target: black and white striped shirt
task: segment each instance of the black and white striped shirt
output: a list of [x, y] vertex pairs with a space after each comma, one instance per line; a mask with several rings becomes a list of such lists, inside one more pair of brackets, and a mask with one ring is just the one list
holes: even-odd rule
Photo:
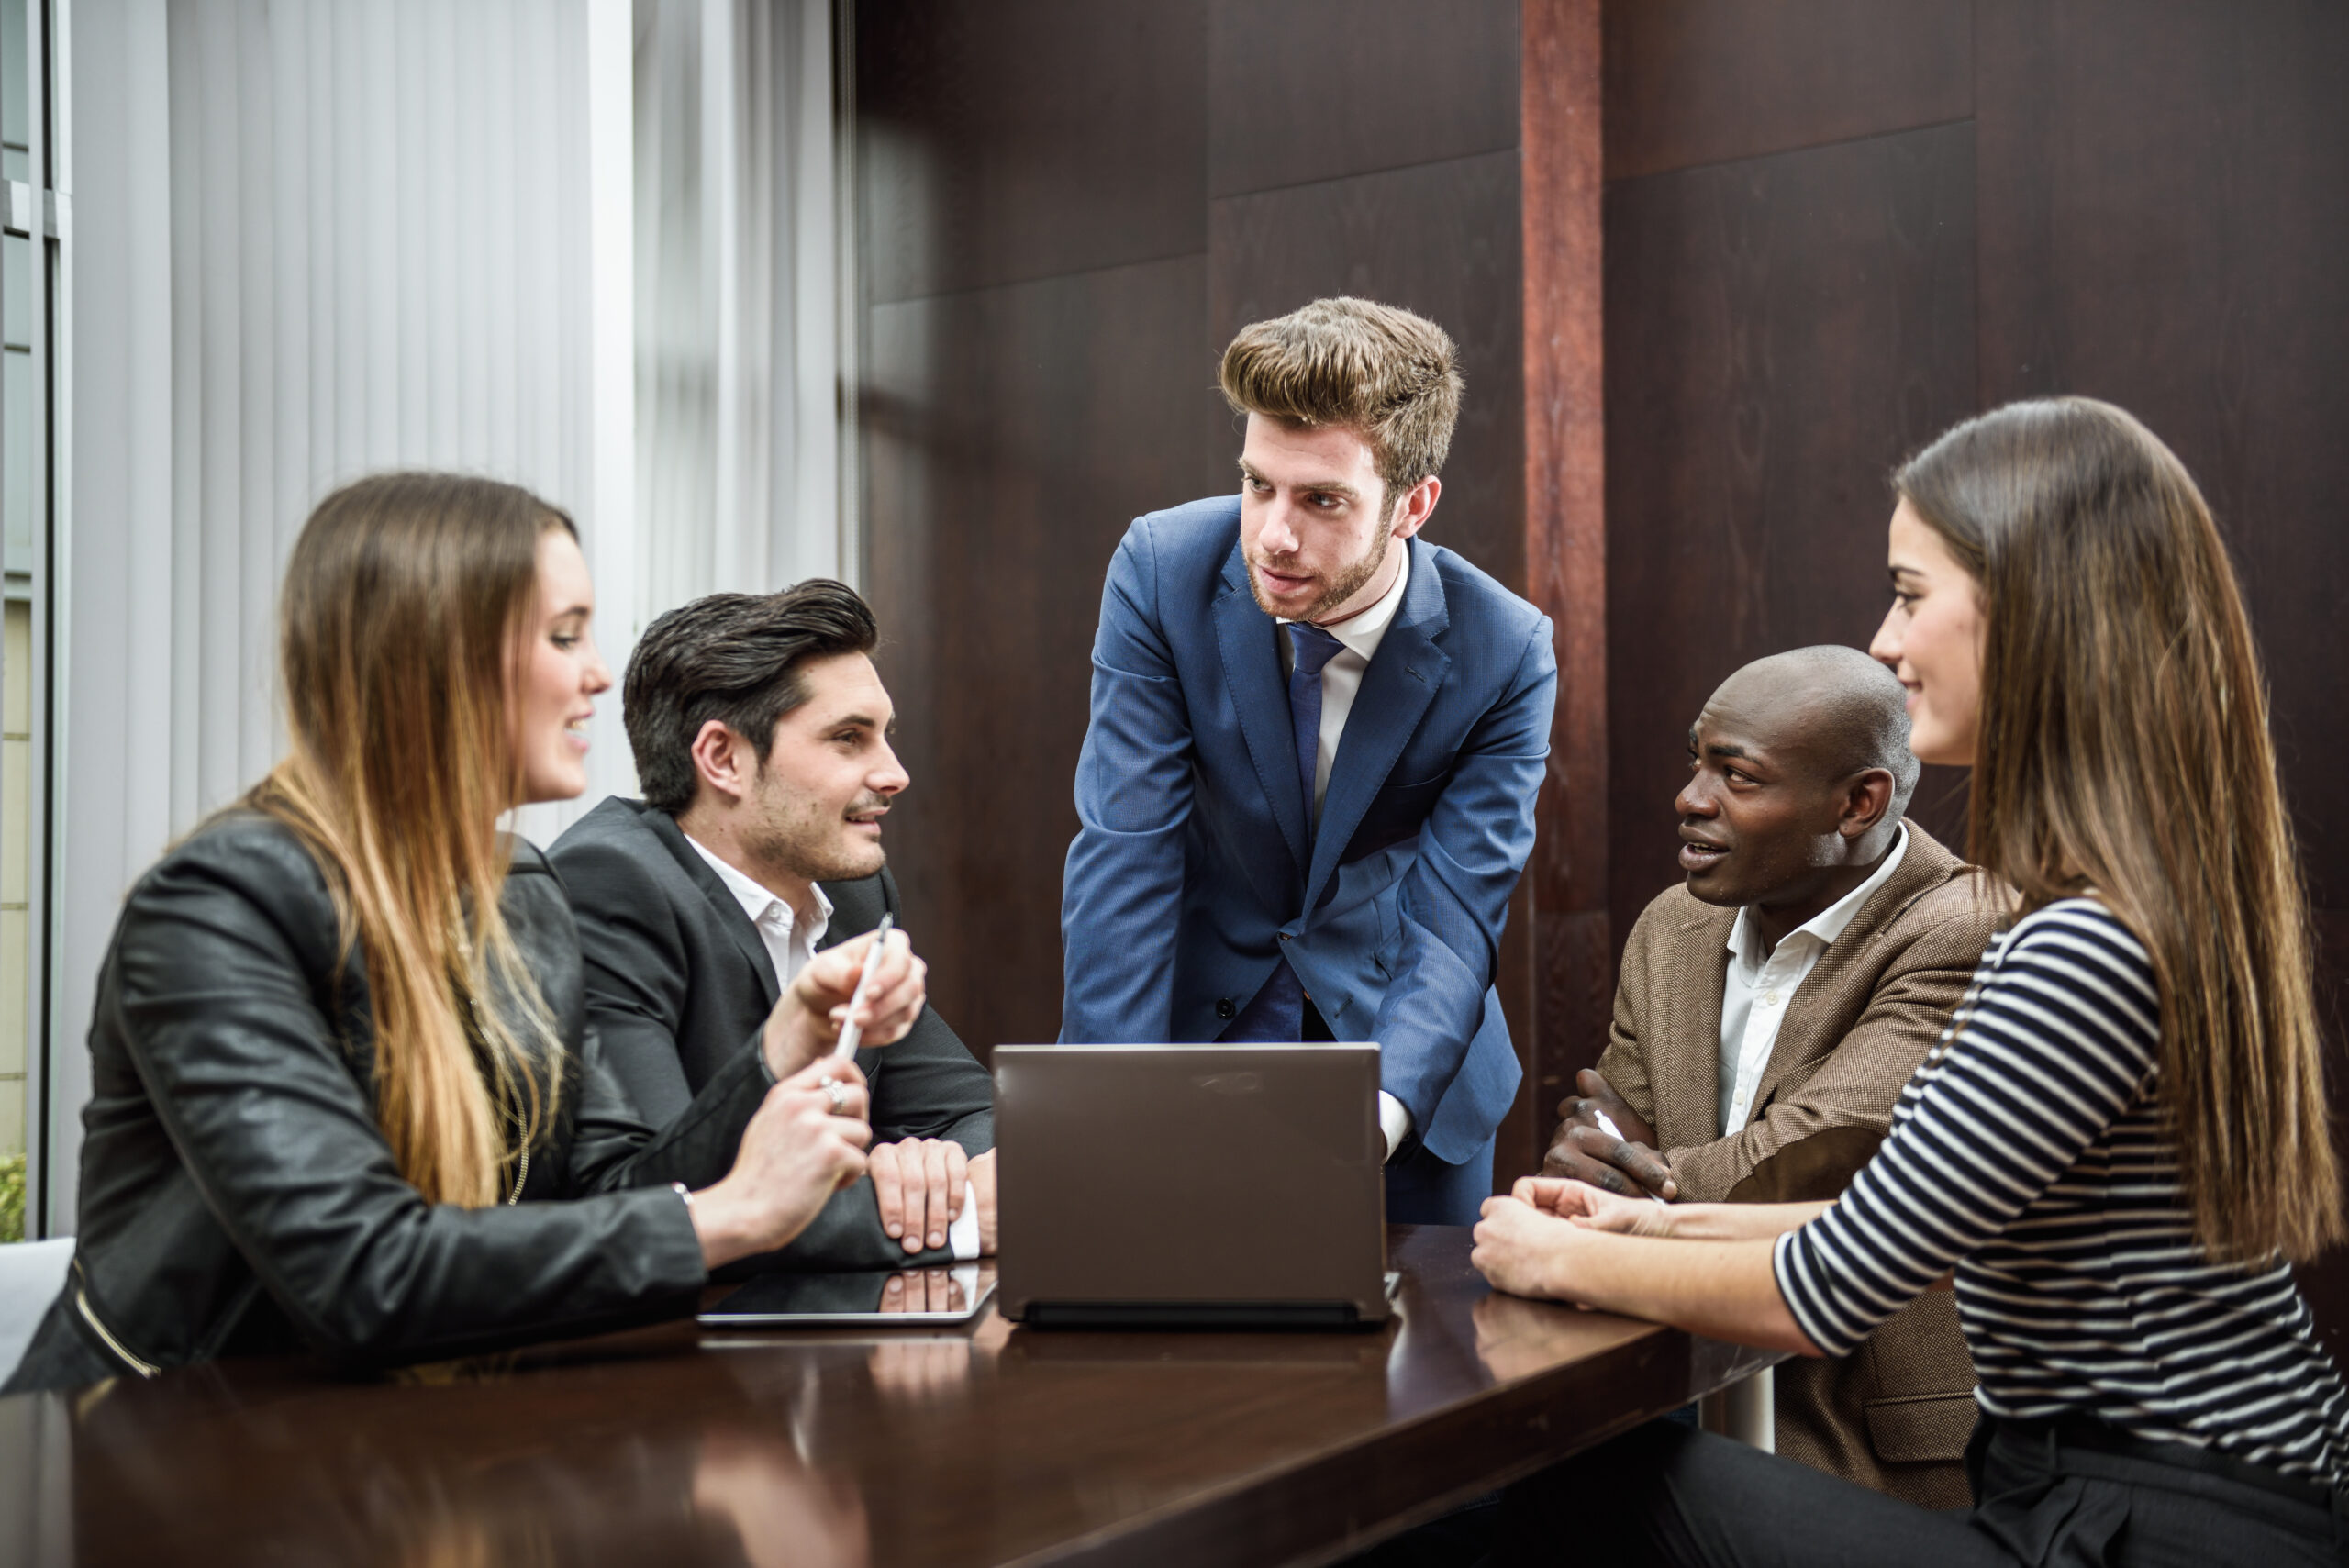
[[2072, 898], [2032, 913], [1991, 946], [1943, 1038], [1902, 1092], [1887, 1141], [1832, 1208], [1776, 1244], [1777, 1284], [1799, 1327], [1828, 1355], [1843, 1355], [1954, 1264], [1958, 1310], [1977, 1374], [1979, 1405], [1998, 1418], [2089, 1415], [2147, 1440], [2199, 1445], [2335, 1487], [2349, 1480], [2349, 1398], [2284, 1262], [2216, 1265], [2197, 1246], [2156, 1097], [2159, 1014], [2154, 974], [2146, 951], [2100, 903]]

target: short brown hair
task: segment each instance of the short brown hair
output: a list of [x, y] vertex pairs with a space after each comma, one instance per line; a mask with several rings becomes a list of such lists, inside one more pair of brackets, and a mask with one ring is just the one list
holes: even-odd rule
[[1390, 499], [1439, 472], [1446, 455], [1464, 389], [1453, 339], [1440, 326], [1412, 313], [1374, 302], [1342, 296], [1315, 301], [1286, 316], [1249, 325], [1241, 329], [1223, 353], [1219, 377], [1222, 392], [1234, 412], [1257, 414], [1295, 426], [1351, 428], [1365, 439]]

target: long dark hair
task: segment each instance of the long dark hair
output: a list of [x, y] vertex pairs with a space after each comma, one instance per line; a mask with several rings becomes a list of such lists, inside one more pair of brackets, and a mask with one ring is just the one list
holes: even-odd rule
[[2025, 911], [2087, 892], [2101, 899], [2150, 952], [2160, 995], [2159, 1090], [2199, 1243], [2214, 1258], [2310, 1257], [2343, 1233], [2343, 1206], [2326, 1113], [2304, 892], [2270, 740], [2267, 691], [2234, 573], [2210, 510], [2189, 473], [2163, 443], [2129, 414], [2104, 402], [2071, 397], [2012, 404], [1952, 428], [1898, 472], [1895, 487], [1976, 581], [1985, 624], [1979, 720], [1971, 786], [1968, 855], [2018, 888]]

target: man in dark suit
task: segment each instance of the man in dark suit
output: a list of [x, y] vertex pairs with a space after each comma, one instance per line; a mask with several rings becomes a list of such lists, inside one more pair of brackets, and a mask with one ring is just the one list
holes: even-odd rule
[[1339, 297], [1242, 329], [1223, 356], [1221, 386], [1246, 423], [1240, 493], [1150, 515], [1133, 523], [1109, 567], [1093, 661], [1091, 718], [1075, 780], [1081, 828], [1066, 858], [1064, 1042], [1360, 1040], [1379, 1043], [1390, 1218], [1469, 1224], [1490, 1189], [1494, 1132], [1514, 1096], [1520, 1073], [1492, 982], [1507, 903], [1530, 853], [1556, 683], [1549, 620], [1461, 557], [1415, 538], [1432, 512], [1462, 387], [1450, 339], [1435, 324], [1387, 306]]
[[[655, 1125], [681, 1112], [708, 1077], [765, 1027], [782, 989], [816, 951], [874, 928], [899, 906], [882, 845], [882, 819], [908, 780], [887, 741], [894, 709], [868, 657], [878, 638], [869, 607], [843, 584], [816, 579], [775, 595], [714, 595], [659, 617], [638, 642], [625, 676], [622, 708], [645, 799], [608, 798], [559, 838], [549, 855], [571, 892], [586, 960], [588, 1012], [610, 1066]], [[857, 1055], [871, 1089], [871, 1176], [840, 1194], [781, 1257], [785, 1267], [875, 1269], [949, 1261], [994, 1250], [991, 1084], [985, 1073], [933, 1008], [901, 1042]]]
[[[1860, 651], [1829, 647], [1784, 653], [1742, 668], [1714, 694], [1690, 731], [1690, 778], [1678, 795], [1685, 880], [1653, 900], [1632, 930], [1620, 971], [1609, 1042], [1596, 1072], [1582, 1073], [1545, 1162], [1546, 1173], [1689, 1201], [1806, 1202], [1836, 1196], [1885, 1138], [1898, 1094], [1943, 1032], [2009, 904], [2000, 886], [1901, 816], [1918, 778], [1899, 682]], [[1971, 1500], [1960, 1459], [1975, 1422], [1974, 1377], [1950, 1292], [1933, 1291], [1885, 1325], [1852, 1358], [1783, 1363], [1774, 1374], [1777, 1451], [1929, 1507], [1961, 1507]]]

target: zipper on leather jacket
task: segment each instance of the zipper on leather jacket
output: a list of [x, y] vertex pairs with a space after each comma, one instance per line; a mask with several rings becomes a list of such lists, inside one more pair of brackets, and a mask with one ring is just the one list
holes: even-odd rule
[[72, 1263], [76, 1280], [74, 1297], [76, 1308], [83, 1320], [113, 1355], [127, 1367], [143, 1378], [152, 1378], [160, 1374], [161, 1367], [138, 1356], [129, 1351], [104, 1323], [92, 1307], [79, 1259]]

